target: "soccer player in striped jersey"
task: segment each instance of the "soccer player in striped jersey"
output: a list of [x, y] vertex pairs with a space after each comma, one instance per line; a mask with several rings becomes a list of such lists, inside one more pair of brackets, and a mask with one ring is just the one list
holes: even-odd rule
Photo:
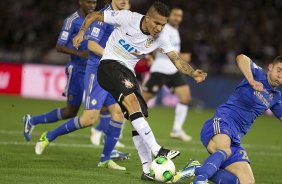
[[216, 110], [214, 117], [207, 121], [204, 125], [201, 132], [201, 140], [203, 144], [207, 149], [210, 155], [204, 162], [202, 166], [193, 161], [185, 168], [174, 177], [174, 182], [178, 181], [182, 179], [196, 175], [197, 177], [192, 184], [203, 184], [210, 180], [215, 183], [230, 184], [236, 184], [240, 183], [245, 184], [254, 184], [255, 182], [254, 176], [251, 168], [249, 159], [246, 151], [241, 145], [241, 140], [244, 135], [248, 133], [256, 118], [262, 114], [267, 110], [270, 109], [279, 120], [282, 120], [282, 111], [281, 92], [277, 89], [282, 83], [282, 56], [276, 57], [271, 64], [269, 64], [267, 72], [253, 62], [250, 58], [242, 54], [237, 56], [236, 60], [239, 68], [245, 77], [225, 103], [219, 106]]
[[150, 149], [152, 154], [156, 157], [161, 156], [165, 156], [172, 159], [178, 156], [180, 152], [176, 150], [165, 149], [158, 144], [150, 127], [145, 118], [148, 116], [147, 105], [141, 94], [134, 72], [134, 68], [137, 62], [145, 55], [159, 48], [168, 55], [171, 60], [181, 72], [192, 77], [198, 82], [203, 82], [208, 74], [200, 70], [194, 70], [187, 62], [183, 61], [175, 51], [170, 42], [166, 33], [162, 31], [167, 21], [170, 12], [166, 5], [157, 1], [150, 7], [145, 16], [136, 12], [126, 11], [116, 11], [94, 12], [90, 14], [86, 17], [85, 21], [78, 34], [73, 40], [74, 47], [78, 47], [81, 42], [84, 38], [84, 35], [93, 22], [98, 21], [107, 23], [116, 27], [109, 38], [103, 53], [97, 72], [97, 78], [99, 85], [110, 93], [118, 103], [123, 112], [125, 117], [130, 120], [133, 129], [132, 136], [138, 138], [141, 145], [147, 145]]

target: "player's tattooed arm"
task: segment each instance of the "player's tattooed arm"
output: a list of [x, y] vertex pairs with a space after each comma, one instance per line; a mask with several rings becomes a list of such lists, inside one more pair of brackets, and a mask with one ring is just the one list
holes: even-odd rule
[[190, 65], [179, 56], [179, 54], [174, 51], [170, 51], [172, 52], [168, 52], [167, 55], [179, 71], [193, 78], [197, 81], [195, 82], [200, 82], [204, 81], [207, 75], [206, 73], [201, 70], [197, 69], [198, 70], [194, 70], [191, 65]]
[[237, 56], [236, 59], [237, 64], [240, 70], [248, 81], [250, 85], [251, 85], [254, 90], [262, 92], [262, 91], [266, 91], [265, 90], [262, 83], [255, 80], [251, 69], [251, 59], [245, 55], [243, 54], [241, 54]]
[[177, 53], [174, 51], [167, 53], [167, 55], [174, 64], [178, 70], [185, 74], [191, 76], [192, 78], [194, 70], [194, 69], [182, 59], [181, 58], [178, 53]]
[[93, 12], [91, 13], [90, 13], [86, 16], [84, 21], [81, 27], [79, 32], [81, 32], [81, 31], [85, 33], [86, 31], [94, 21], [97, 21], [104, 22], [104, 13], [102, 12]]
[[84, 38], [83, 38], [86, 31], [94, 21], [97, 21], [104, 22], [104, 13], [102, 12], [93, 12], [91, 13], [86, 16], [84, 21], [78, 33], [73, 39], [73, 44], [75, 48], [78, 48], [81, 42], [82, 42]]

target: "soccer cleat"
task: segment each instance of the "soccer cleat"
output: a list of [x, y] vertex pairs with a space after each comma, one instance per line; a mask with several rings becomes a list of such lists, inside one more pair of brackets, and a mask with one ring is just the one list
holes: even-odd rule
[[49, 144], [50, 143], [47, 138], [47, 136], [46, 138], [47, 132], [44, 132], [41, 136], [39, 140], [36, 144], [35, 148], [35, 152], [37, 155], [41, 155]]
[[31, 139], [31, 134], [35, 127], [36, 126], [32, 125], [30, 119], [31, 121], [31, 116], [28, 114], [27, 114], [23, 117], [24, 129], [24, 136], [26, 140], [26, 141], [30, 141]]
[[186, 178], [188, 178], [192, 179], [195, 175], [195, 171], [196, 167], [200, 167], [201, 165], [197, 160], [193, 160], [191, 159], [187, 164], [181, 171], [177, 172], [173, 178], [172, 182], [175, 183], [180, 181]]
[[146, 181], [154, 181], [154, 179], [151, 175], [150, 177], [150, 173], [145, 173], [143, 172], [141, 176], [141, 180]]
[[130, 159], [131, 154], [129, 153], [123, 153], [119, 151], [115, 150], [113, 150], [110, 156], [111, 159], [114, 160], [125, 160]]
[[92, 128], [91, 129], [91, 133], [90, 140], [93, 145], [99, 146], [101, 141], [102, 133], [103, 132], [96, 129], [94, 127]]
[[179, 130], [181, 131], [174, 132], [174, 131], [170, 133], [170, 137], [172, 138], [181, 140], [185, 142], [188, 142], [192, 140], [192, 137], [190, 135], [186, 134], [187, 133], [183, 130]]
[[100, 162], [99, 161], [98, 167], [101, 168], [107, 168], [116, 170], [120, 170], [124, 171], [127, 169], [124, 167], [120, 166], [112, 160], [106, 160], [108, 161]]
[[180, 155], [180, 151], [174, 150], [164, 149], [166, 148], [161, 147], [161, 148], [155, 158], [162, 156], [164, 156], [168, 158], [169, 159], [173, 159], [178, 156]]

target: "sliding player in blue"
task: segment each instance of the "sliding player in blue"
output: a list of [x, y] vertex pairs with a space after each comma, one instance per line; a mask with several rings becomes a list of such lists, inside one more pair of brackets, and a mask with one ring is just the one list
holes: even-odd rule
[[194, 184], [205, 184], [209, 180], [215, 183], [226, 184], [254, 184], [255, 182], [254, 176], [251, 168], [249, 159], [245, 150], [241, 145], [241, 139], [250, 129], [256, 118], [268, 109], [270, 109], [277, 118], [282, 120], [282, 111], [281, 94], [277, 87], [282, 84], [282, 56], [276, 57], [268, 67], [267, 73], [258, 66], [248, 57], [241, 54], [236, 59], [239, 68], [245, 77], [241, 83], [237, 87], [233, 93], [226, 102], [217, 108], [214, 117], [206, 122], [203, 127], [201, 133], [201, 141], [211, 155], [204, 161], [203, 165], [199, 165], [198, 161], [190, 161], [187, 166], [182, 171], [178, 172], [174, 178], [174, 183], [188, 177], [197, 176], [193, 183]]
[[[36, 154], [42, 154], [46, 147], [59, 136], [67, 134], [77, 130], [91, 126], [97, 121], [101, 110], [103, 106], [107, 107], [111, 115], [111, 120], [105, 134], [105, 143], [98, 167], [102, 167], [119, 170], [126, 170], [126, 168], [120, 166], [113, 161], [110, 156], [119, 138], [124, 120], [124, 116], [119, 106], [113, 97], [108, 92], [101, 88], [97, 81], [97, 71], [100, 59], [103, 53], [103, 47], [105, 47], [107, 41], [114, 28], [114, 27], [96, 21], [88, 31], [87, 37], [88, 41], [89, 57], [86, 68], [84, 81], [85, 91], [85, 97], [84, 110], [81, 116], [72, 118], [68, 121], [54, 130], [44, 133], [41, 137], [35, 148]], [[128, 7], [128, 0], [113, 0], [110, 4], [101, 10], [102, 12], [108, 10], [120, 10]]]

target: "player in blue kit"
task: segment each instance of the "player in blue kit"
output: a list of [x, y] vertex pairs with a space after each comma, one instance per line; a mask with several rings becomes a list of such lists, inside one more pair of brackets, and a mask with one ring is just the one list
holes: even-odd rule
[[[97, 81], [96, 75], [101, 55], [103, 54], [103, 49], [110, 35], [114, 28], [106, 24], [102, 24], [101, 22], [95, 22], [85, 38], [89, 39], [88, 45], [89, 53], [89, 57], [87, 64], [84, 81], [85, 91], [85, 101], [84, 110], [83, 114], [79, 117], [71, 118], [69, 121], [55, 129], [55, 130], [44, 133], [41, 137], [35, 148], [35, 152], [38, 154], [42, 154], [46, 147], [59, 136], [64, 135], [82, 128], [88, 127], [95, 123], [98, 119], [100, 111], [103, 106], [106, 106], [111, 114], [111, 119], [105, 134], [105, 145], [100, 160], [98, 167], [103, 167], [120, 170], [126, 170], [126, 168], [120, 166], [113, 161], [110, 157], [113, 150], [119, 138], [124, 118], [123, 114], [120, 108], [112, 96], [107, 92], [101, 88]], [[110, 4], [101, 10], [103, 13], [103, 11], [115, 9], [116, 10], [120, 10], [128, 7], [128, 0], [113, 0]]]
[[23, 119], [24, 121], [24, 135], [26, 140], [30, 141], [32, 132], [34, 128], [37, 124], [43, 124], [56, 122], [63, 119], [67, 119], [76, 116], [78, 112], [80, 106], [82, 102], [84, 87], [83, 83], [86, 65], [88, 56], [87, 41], [83, 41], [79, 48], [75, 49], [72, 44], [72, 38], [76, 35], [80, 28], [87, 14], [92, 12], [96, 9], [97, 0], [79, 0], [79, 9], [67, 18], [66, 18], [56, 45], [57, 51], [70, 55], [70, 62], [66, 65], [67, 84], [63, 95], [67, 97], [67, 103], [65, 107], [58, 108], [51, 111], [47, 113], [41, 115], [33, 116], [26, 114]]
[[[67, 83], [66, 88], [64, 94], [67, 98], [67, 102], [66, 107], [60, 108], [55, 109], [47, 113], [40, 115], [36, 116], [32, 116], [27, 113], [24, 117], [24, 135], [27, 141], [30, 141], [31, 137], [31, 133], [35, 126], [39, 124], [44, 124], [56, 122], [59, 120], [71, 118], [76, 116], [82, 101], [84, 89], [84, 78], [88, 55], [88, 44], [86, 40], [82, 42], [81, 46], [77, 49], [74, 48], [72, 44], [72, 38], [76, 35], [80, 28], [85, 18], [88, 13], [93, 12], [96, 7], [97, 0], [79, 0], [80, 9], [67, 18], [65, 20], [59, 37], [57, 42], [56, 49], [60, 52], [71, 55], [70, 60], [66, 67]], [[124, 153], [114, 150], [111, 154], [111, 159], [120, 159], [127, 158], [128, 154]], [[107, 124], [106, 119], [102, 117], [100, 120], [100, 124]]]
[[282, 84], [282, 56], [278, 56], [268, 67], [268, 72], [264, 71], [258, 66], [248, 57], [241, 54], [236, 59], [239, 68], [245, 77], [232, 94], [227, 101], [216, 109], [215, 116], [206, 122], [203, 127], [201, 133], [201, 141], [211, 155], [205, 160], [201, 167], [196, 161], [192, 161], [181, 171], [177, 173], [174, 179], [174, 183], [182, 179], [196, 175], [197, 177], [193, 183], [196, 184], [200, 184], [207, 183], [207, 180], [211, 180], [215, 183], [228, 184], [235, 184], [239, 183], [246, 184], [253, 184], [255, 181], [248, 156], [244, 148], [240, 145], [242, 137], [249, 131], [256, 118], [268, 109], [270, 109], [277, 118], [282, 120], [282, 111], [281, 94], [277, 87]]

